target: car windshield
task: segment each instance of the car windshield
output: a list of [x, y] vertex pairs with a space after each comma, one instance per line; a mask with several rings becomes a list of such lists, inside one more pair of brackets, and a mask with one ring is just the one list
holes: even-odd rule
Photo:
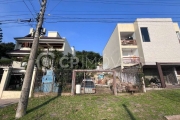
[[82, 87], [84, 87], [84, 84], [86, 88], [94, 88], [94, 84], [93, 81], [86, 81], [85, 80], [85, 85], [84, 82], [82, 83]]

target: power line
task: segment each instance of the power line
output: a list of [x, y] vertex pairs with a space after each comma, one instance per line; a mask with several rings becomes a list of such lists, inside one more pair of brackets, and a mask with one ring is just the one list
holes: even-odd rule
[[78, 3], [76, 2], [87, 3], [95, 3], [106, 4], [110, 5], [111, 4], [126, 5], [159, 5], [163, 6], [161, 5], [166, 6], [179, 6], [179, 3], [173, 3], [175, 4], [171, 3], [164, 3], [162, 2], [157, 4], [157, 3], [150, 2], [146, 2], [142, 3], [144, 2], [140, 3], [142, 2], [138, 3], [139, 2], [132, 3], [134, 2], [127, 3], [127, 0], [126, 2], [122, 2], [116, 1], [117, 2], [109, 1], [83, 1], [85, 0], [82, 1], [78, 0], [80, 1], [77, 0], [75, 1], [62, 1], [65, 2], [74, 2]]
[[35, 20], [35, 18], [33, 14], [27, 5], [24, 0], [23, 0], [24, 4], [25, 4], [29, 11], [32, 15]]
[[[137, 21], [130, 20], [132, 21], [128, 20], [130, 21], [126, 20], [123, 21], [119, 20], [58, 20], [56, 21], [44, 21], [47, 23], [51, 23], [66, 22], [84, 22], [99, 23], [133, 23]], [[161, 22], [159, 23], [163, 22], [166, 23], [171, 22], [169, 23], [174, 22], [172, 23], [176, 22], [180, 22], [180, 20], [176, 21], [138, 21], [139, 23], [143, 23], [147, 24], [148, 22], [151, 23], [149, 22], [156, 23]]]
[[33, 5], [31, 1], [32, 0], [28, 0], [30, 3], [35, 13], [37, 13], [34, 6]]
[[71, 14], [67, 14], [63, 13], [61, 14], [53, 14], [52, 16], [66, 15], [72, 15], [70, 16], [74, 15], [72, 16], [79, 15], [87, 16], [92, 15], [99, 15], [97, 16], [102, 15], [178, 15], [180, 14], [171, 13], [173, 14], [169, 13], [147, 13], [149, 14], [145, 13], [117, 13], [119, 14], [113, 13], [109, 14], [105, 13], [106, 14], [98, 13], [93, 14], [95, 13], [91, 14], [87, 13], [88, 14], [75, 14], [77, 13], [73, 14], [75, 13]]
[[49, 1], [48, 3], [47, 1], [47, 11], [50, 3], [50, 0]]
[[61, 0], [51, 9], [53, 10], [50, 10], [49, 14], [57, 7], [62, 0]]
[[[178, 5], [179, 3], [180, 2], [176, 3], [178, 2], [167, 1], [161, 2], [163, 1], [153, 1], [155, 2], [149, 1], [136, 1], [138, 0], [134, 1], [129, 1], [131, 0], [125, 1], [121, 0], [120, 2], [120, 0], [116, 1], [110, 0], [112, 1], [108, 0], [101, 0], [103, 1], [97, 0], [99, 1], [93, 0], [67, 0], [62, 2], [78, 2], [91, 3], [95, 3], [110, 4], [118, 4], [116, 3], [131, 5], [143, 5], [148, 4], [146, 5], [153, 4], [155, 5], [156, 4], [162, 5], [164, 2], [164, 6], [165, 4], [170, 5]], [[53, 0], [55, 1], [57, 0]]]
[[23, 2], [21, 1], [12, 1], [10, 2], [6, 1], [2, 1], [4, 2], [0, 2], [0, 4], [7, 4], [12, 3]]

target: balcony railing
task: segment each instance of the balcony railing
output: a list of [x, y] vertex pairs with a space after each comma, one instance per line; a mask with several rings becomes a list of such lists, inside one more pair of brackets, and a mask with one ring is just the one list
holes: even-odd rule
[[133, 57], [135, 56], [131, 57], [123, 57], [123, 63], [126, 64], [139, 64], [140, 60], [139, 57]]
[[136, 40], [121, 40], [121, 44], [124, 45], [137, 45]]

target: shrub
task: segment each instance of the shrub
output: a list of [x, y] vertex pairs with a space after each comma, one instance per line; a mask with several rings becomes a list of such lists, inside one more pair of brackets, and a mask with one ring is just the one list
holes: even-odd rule
[[4, 66], [9, 65], [13, 64], [12, 63], [12, 60], [10, 59], [3, 59], [1, 60], [0, 61], [0, 65]]
[[145, 78], [144, 83], [145, 81], [145, 85], [147, 88], [150, 84], [150, 80], [147, 78]]

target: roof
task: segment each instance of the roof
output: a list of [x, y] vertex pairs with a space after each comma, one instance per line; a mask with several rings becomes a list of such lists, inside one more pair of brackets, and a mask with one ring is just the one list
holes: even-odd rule
[[[42, 39], [62, 39], [64, 38], [58, 37], [51, 37], [43, 36], [39, 38]], [[13, 39], [33, 39], [33, 37], [28, 37], [24, 36], [26, 37], [16, 37]]]

